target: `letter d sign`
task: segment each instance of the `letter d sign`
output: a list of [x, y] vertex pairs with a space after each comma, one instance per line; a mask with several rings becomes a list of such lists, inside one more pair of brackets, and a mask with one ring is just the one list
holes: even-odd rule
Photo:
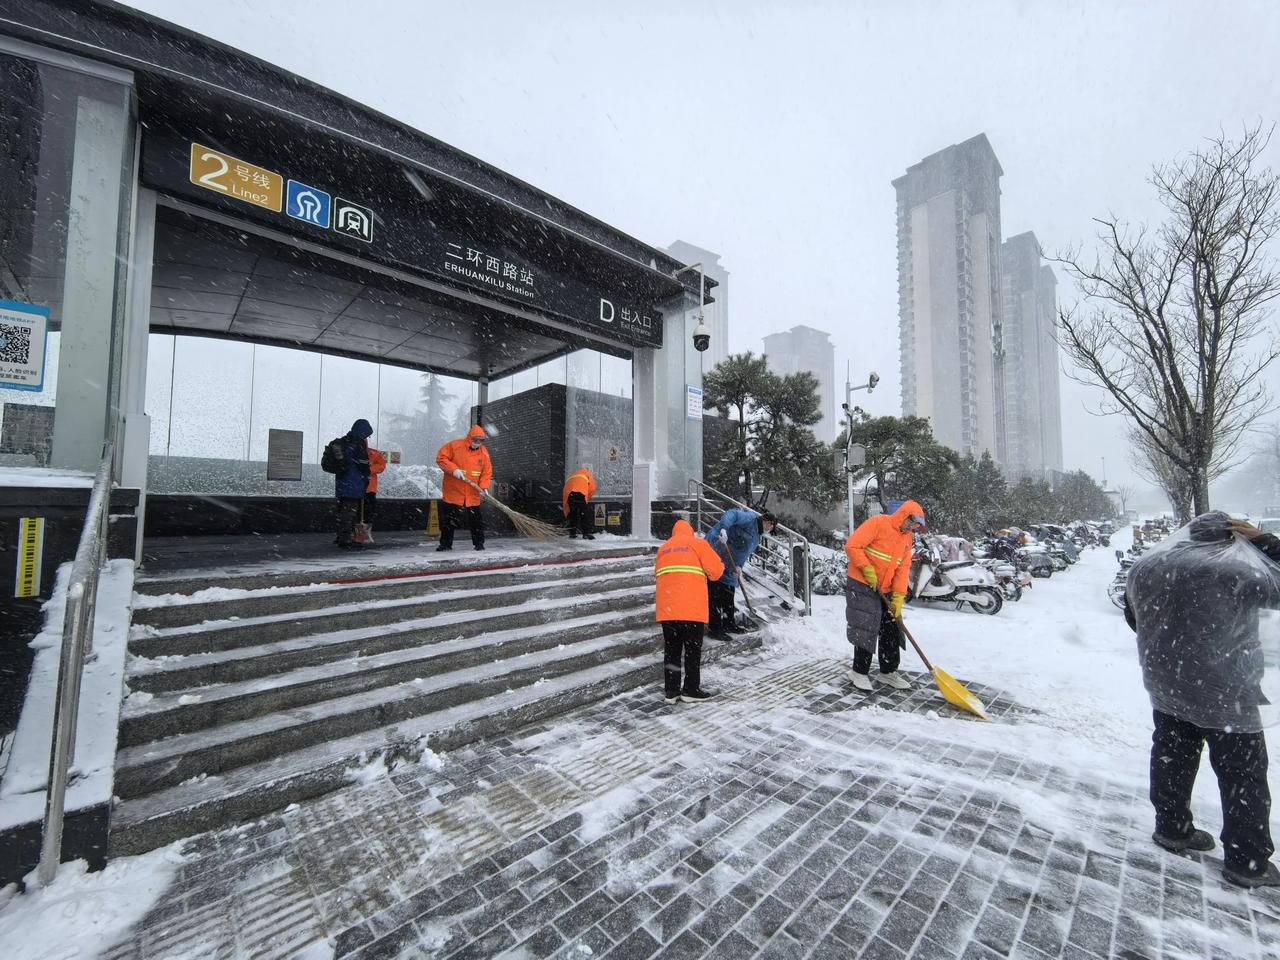
[[613, 323], [615, 314], [614, 305], [606, 299], [601, 298], [600, 303], [600, 321], [606, 323]]

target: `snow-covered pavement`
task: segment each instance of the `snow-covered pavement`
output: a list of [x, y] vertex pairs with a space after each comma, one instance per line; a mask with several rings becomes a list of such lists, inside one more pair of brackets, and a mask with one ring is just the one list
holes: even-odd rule
[[[1280, 950], [1280, 895], [1227, 888], [1219, 878], [1220, 854], [1178, 858], [1154, 848], [1145, 791], [1150, 715], [1128, 628], [1105, 594], [1115, 557], [1100, 549], [992, 617], [946, 609], [907, 610], [912, 631], [935, 663], [965, 681], [991, 707], [992, 723], [963, 718], [941, 702], [924, 674], [910, 693], [858, 694], [847, 680], [842, 598], [816, 598], [814, 618], [770, 629], [764, 649], [715, 667], [707, 680], [724, 694], [708, 705], [664, 706], [655, 688], [636, 691], [469, 749], [394, 770], [368, 769], [356, 786], [236, 830], [210, 834], [87, 877], [67, 869], [51, 890], [0, 905], [0, 939], [22, 958], [102, 954], [111, 958], [264, 957], [803, 957], [1274, 957]], [[1216, 791], [1207, 768], [1197, 792], [1197, 817], [1213, 833], [1219, 829]]]

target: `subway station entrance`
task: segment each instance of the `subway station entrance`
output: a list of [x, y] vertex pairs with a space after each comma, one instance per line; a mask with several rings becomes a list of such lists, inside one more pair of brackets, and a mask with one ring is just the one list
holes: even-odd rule
[[58, 4], [35, 2], [0, 21], [6, 114], [16, 119], [5, 138], [7, 232], [0, 298], [45, 316], [44, 378], [35, 390], [0, 383], [0, 454], [6, 467], [92, 472], [110, 440], [116, 484], [138, 491], [136, 557], [147, 537], [321, 530], [328, 525], [332, 481], [317, 468], [321, 447], [361, 417], [376, 425], [373, 443], [393, 455], [380, 495], [380, 525], [422, 529], [426, 502], [439, 492], [434, 449], [478, 420], [491, 430], [496, 490], [535, 514], [553, 510], [565, 475], [585, 462], [595, 467], [615, 527], [649, 529], [651, 504], [687, 493], [687, 479], [701, 475], [701, 432], [687, 413], [700, 385], [700, 365], [687, 336], [700, 278], [685, 265], [493, 167], [288, 72], [114, 3], [91, 4], [69, 25]]
[[[585, 463], [597, 474], [596, 523], [612, 533], [661, 534], [701, 473], [701, 360], [690, 339], [704, 294], [698, 273], [668, 255], [473, 157], [284, 70], [116, 3], [23, 2], [0, 3], [0, 581], [17, 586], [0, 601], [0, 883], [23, 877], [58, 832], [63, 856], [102, 859], [256, 815], [340, 786], [359, 762], [444, 748], [644, 682], [652, 638], [652, 545], [626, 540], [472, 555], [435, 554], [427, 533], [440, 484], [436, 450], [480, 422], [488, 432], [496, 495], [523, 512], [558, 521], [564, 478]], [[333, 478], [319, 469], [320, 451], [364, 418], [391, 463], [380, 481], [375, 526], [391, 547], [341, 569], [333, 544]], [[225, 563], [195, 562], [203, 544], [233, 543]], [[65, 788], [65, 817], [49, 818], [43, 800]], [[291, 556], [273, 555], [270, 544], [289, 541]], [[50, 641], [28, 645], [43, 626]]]

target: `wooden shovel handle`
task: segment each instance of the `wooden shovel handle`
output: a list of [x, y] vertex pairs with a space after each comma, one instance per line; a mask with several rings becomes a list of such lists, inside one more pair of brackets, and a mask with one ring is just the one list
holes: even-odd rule
[[[899, 616], [896, 621], [899, 628], [909, 641], [926, 668], [931, 674], [933, 670], [932, 665], [906, 626], [903, 618]], [[884, 594], [879, 594], [882, 604], [888, 612], [892, 613], [888, 603], [885, 599]]]

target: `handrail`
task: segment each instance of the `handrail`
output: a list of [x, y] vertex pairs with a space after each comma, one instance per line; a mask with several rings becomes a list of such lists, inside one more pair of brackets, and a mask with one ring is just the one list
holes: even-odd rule
[[68, 771], [74, 755], [82, 676], [85, 664], [92, 656], [92, 642], [99, 574], [105, 562], [108, 530], [113, 444], [107, 441], [91, 492], [85, 521], [67, 583], [60, 658], [54, 707], [52, 739], [40, 861], [37, 874], [38, 885], [46, 886], [53, 880], [60, 862]]
[[[759, 583], [777, 600], [789, 602], [798, 599], [803, 601], [802, 616], [809, 616], [812, 611], [810, 543], [802, 534], [776, 522], [772, 534], [776, 538], [786, 538], [788, 542], [785, 555], [779, 556], [777, 551], [762, 540], [763, 552], [772, 563], [765, 563], [759, 555], [750, 558], [763, 574], [754, 581]], [[723, 509], [705, 494], [741, 509], [752, 510], [748, 505], [699, 480], [690, 478], [689, 482], [690, 498], [696, 501], [696, 530], [701, 533], [710, 528], [719, 514], [704, 526], [704, 503], [723, 514]], [[803, 575], [797, 584], [795, 551], [798, 547], [802, 553]]]

